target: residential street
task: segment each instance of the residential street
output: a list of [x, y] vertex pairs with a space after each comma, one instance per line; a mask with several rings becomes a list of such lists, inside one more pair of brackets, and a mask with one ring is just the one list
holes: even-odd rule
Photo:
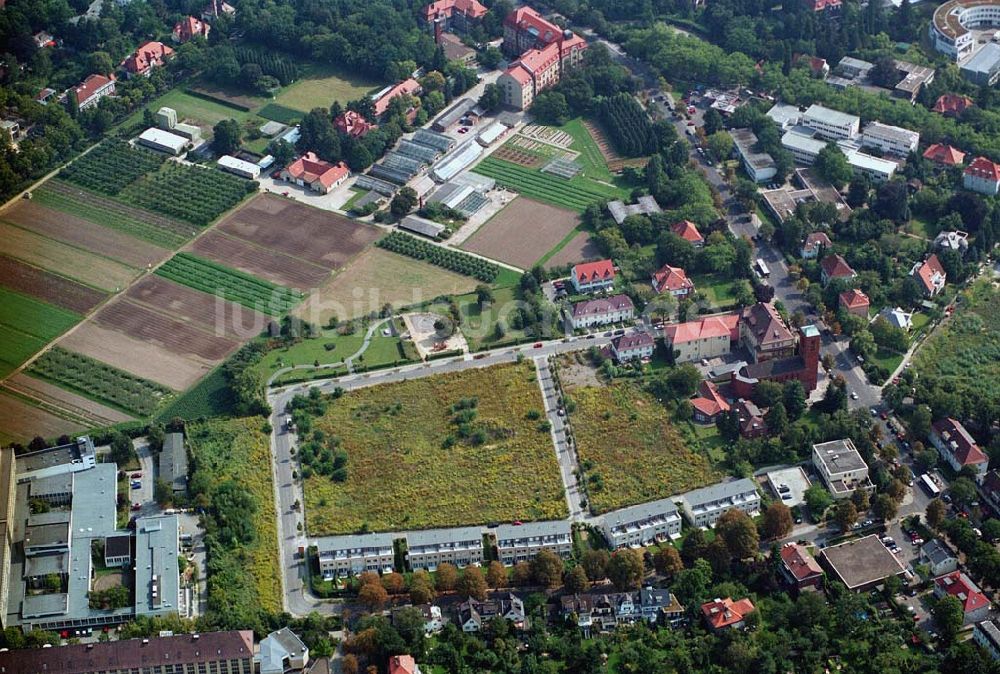
[[546, 357], [536, 357], [534, 359], [539, 385], [542, 392], [547, 417], [552, 427], [551, 432], [566, 496], [571, 521], [582, 521], [586, 516], [586, 512], [582, 505], [582, 499], [576, 475], [578, 464], [575, 452], [567, 442], [569, 430], [565, 422], [565, 412], [559, 405], [559, 391], [553, 379]]

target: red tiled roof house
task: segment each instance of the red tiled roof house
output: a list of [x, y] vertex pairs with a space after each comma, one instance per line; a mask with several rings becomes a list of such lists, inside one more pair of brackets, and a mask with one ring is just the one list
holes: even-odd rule
[[953, 418], [947, 417], [933, 423], [928, 438], [933, 446], [938, 450], [942, 458], [957, 472], [966, 467], [971, 467], [976, 474], [976, 478], [979, 483], [985, 478], [989, 462], [988, 458], [962, 424]]
[[788, 543], [781, 548], [780, 553], [782, 564], [780, 568], [785, 581], [790, 585], [800, 590], [807, 587], [820, 588], [822, 583], [823, 571], [816, 560], [809, 553], [807, 548], [796, 543]]
[[174, 49], [158, 41], [147, 41], [121, 63], [121, 67], [125, 70], [129, 77], [141, 75], [147, 77], [153, 68], [163, 66], [174, 54]]
[[676, 235], [692, 244], [694, 247], [699, 248], [704, 245], [704, 239], [694, 222], [687, 220], [682, 220], [671, 225], [671, 231]]
[[195, 37], [200, 37], [207, 39], [211, 26], [206, 22], [192, 16], [187, 16], [175, 25], [172, 32], [172, 40], [176, 43], [184, 43]]
[[92, 74], [85, 79], [81, 84], [71, 90], [71, 94], [79, 110], [84, 110], [96, 106], [100, 99], [115, 93], [115, 81], [113, 77], [108, 77], [98, 74]]
[[397, 97], [405, 95], [410, 96], [416, 96], [421, 92], [422, 88], [416, 80], [410, 78], [391, 87], [386, 90], [374, 100], [373, 109], [375, 117], [380, 117], [385, 114], [389, 107], [390, 101]]
[[847, 313], [864, 318], [868, 317], [870, 306], [870, 301], [867, 295], [859, 289], [852, 289], [839, 294], [839, 304]]
[[816, 259], [820, 252], [821, 248], [830, 249], [832, 246], [832, 242], [829, 237], [825, 232], [812, 232], [806, 238], [800, 248], [800, 256], [804, 259]]
[[730, 597], [717, 598], [700, 606], [706, 624], [712, 632], [719, 632], [734, 628], [738, 629], [744, 627], [746, 616], [755, 610], [754, 604], [748, 599], [742, 599], [734, 602]]
[[654, 273], [652, 279], [652, 286], [655, 292], [659, 294], [667, 293], [679, 298], [684, 298], [689, 296], [694, 293], [694, 285], [687, 275], [684, 269], [665, 265]]
[[721, 416], [729, 412], [731, 407], [727, 400], [722, 396], [717, 387], [713, 382], [705, 380], [699, 386], [698, 395], [690, 401], [694, 410], [694, 420], [701, 423], [708, 424], [716, 423]]
[[539, 15], [534, 9], [524, 6], [514, 10], [504, 19], [504, 38], [502, 49], [510, 58], [516, 58], [497, 80], [504, 104], [517, 109], [527, 109], [532, 103], [537, 94], [557, 84], [564, 72], [581, 64], [587, 44], [584, 39], [568, 30], [564, 31]]
[[459, 32], [466, 32], [481, 21], [489, 10], [477, 0], [439, 0], [424, 7], [421, 17], [425, 23], [434, 27], [436, 32], [453, 30]]
[[611, 259], [597, 261], [578, 264], [571, 269], [571, 281], [577, 293], [591, 293], [609, 289], [613, 287], [616, 272]]
[[350, 176], [350, 171], [347, 165], [343, 162], [335, 164], [321, 160], [313, 152], [307, 152], [287, 166], [281, 173], [282, 179], [323, 194], [328, 193], [344, 182]]
[[334, 119], [334, 124], [338, 131], [347, 135], [357, 138], [363, 137], [375, 127], [364, 116], [357, 112], [352, 110], [347, 110]]
[[837, 279], [848, 279], [856, 277], [856, 273], [850, 266], [843, 257], [838, 254], [832, 254], [823, 258], [820, 264], [821, 268], [821, 282], [824, 287], [832, 280]]
[[911, 274], [917, 281], [925, 295], [930, 296], [935, 296], [944, 289], [946, 282], [946, 274], [936, 254], [932, 254], [925, 261], [916, 263], [912, 269]]
[[388, 669], [389, 674], [421, 674], [421, 670], [411, 655], [395, 655], [390, 658]]
[[970, 625], [981, 621], [988, 617], [990, 609], [990, 601], [975, 584], [962, 571], [956, 571], [934, 579], [934, 596], [940, 599], [949, 595], [958, 599], [962, 605], [964, 616], [964, 625]]
[[933, 107], [933, 111], [951, 117], [958, 117], [968, 108], [974, 105], [973, 101], [970, 97], [947, 93], [940, 96]]
[[730, 313], [682, 323], [667, 325], [664, 329], [664, 341], [673, 352], [676, 363], [692, 362], [726, 355], [730, 353], [734, 344], [739, 341], [740, 329], [740, 314]]
[[946, 166], [956, 166], [964, 164], [965, 154], [952, 146], [945, 144], [935, 143], [928, 147], [922, 156], [926, 159], [938, 164]]
[[989, 195], [996, 196], [1000, 191], [1000, 166], [984, 157], [976, 157], [963, 172], [963, 185], [965, 189]]

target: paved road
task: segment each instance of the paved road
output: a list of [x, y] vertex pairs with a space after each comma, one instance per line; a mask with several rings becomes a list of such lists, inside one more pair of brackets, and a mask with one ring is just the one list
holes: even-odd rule
[[546, 356], [534, 358], [539, 386], [542, 392], [546, 414], [551, 426], [551, 434], [557, 457], [571, 521], [583, 521], [587, 514], [582, 505], [582, 497], [577, 480], [578, 464], [575, 452], [568, 441], [569, 430], [565, 422], [565, 413], [559, 404], [560, 392], [553, 379]]

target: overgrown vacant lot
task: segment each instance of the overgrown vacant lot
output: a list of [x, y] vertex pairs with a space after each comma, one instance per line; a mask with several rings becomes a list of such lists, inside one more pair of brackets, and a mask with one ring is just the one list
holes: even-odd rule
[[[375, 531], [478, 524], [487, 522], [563, 518], [568, 514], [549, 431], [538, 428], [544, 417], [543, 404], [532, 364], [526, 362], [441, 375], [353, 391], [328, 403], [326, 413], [314, 426], [339, 439], [348, 456], [346, 482], [338, 483], [317, 474], [305, 480], [305, 498], [308, 532], [312, 536], [354, 532], [366, 526]], [[465, 414], [471, 433], [482, 432], [483, 442], [477, 445], [473, 438], [461, 439], [456, 417]], [[475, 407], [453, 412], [453, 405], [476, 398]], [[449, 435], [455, 443], [447, 448]]]
[[986, 280], [976, 283], [966, 294], [955, 315], [930, 337], [919, 350], [915, 359], [915, 366], [921, 378], [929, 377], [945, 385], [961, 397], [968, 396], [969, 400], [981, 398], [992, 400], [1000, 396], [1000, 297], [1000, 291]]
[[710, 483], [718, 479], [707, 460], [686, 447], [680, 434], [667, 419], [664, 409], [656, 399], [633, 384], [625, 383], [602, 387], [570, 387], [566, 395], [577, 404], [570, 416], [579, 458], [587, 480], [590, 506], [596, 514], [629, 505], [672, 496]]

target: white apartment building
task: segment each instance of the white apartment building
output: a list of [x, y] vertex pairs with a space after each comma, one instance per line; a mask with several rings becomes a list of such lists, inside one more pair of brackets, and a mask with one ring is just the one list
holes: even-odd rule
[[871, 489], [868, 467], [850, 438], [813, 445], [813, 463], [833, 496], [838, 499], [848, 498], [857, 488]]
[[883, 124], [879, 122], [872, 122], [866, 126], [862, 132], [861, 143], [863, 147], [872, 147], [880, 149], [883, 153], [906, 157], [910, 153], [916, 151], [919, 145], [920, 137], [919, 133], [901, 127]]
[[760, 497], [755, 484], [752, 480], [745, 478], [721, 483], [688, 492], [682, 496], [681, 503], [685, 515], [693, 525], [703, 528], [711, 528], [721, 515], [731, 509], [738, 509], [752, 516], [758, 515], [760, 508]]
[[[866, 175], [877, 183], [885, 182], [893, 176], [898, 167], [895, 162], [870, 155], [859, 151], [854, 143], [842, 142], [838, 144], [845, 156], [854, 173]], [[795, 127], [785, 132], [781, 139], [782, 146], [790, 152], [797, 163], [805, 165], [812, 165], [822, 150], [827, 146], [828, 142], [817, 138], [813, 128], [805, 127]]]
[[830, 140], [851, 139], [857, 136], [860, 130], [860, 117], [830, 109], [813, 103], [802, 115], [800, 123], [815, 130], [824, 139]]
[[849, 149], [844, 151], [847, 160], [855, 174], [866, 175], [875, 183], [885, 182], [891, 179], [898, 167], [895, 162], [858, 151]]
[[325, 580], [372, 571], [382, 573], [391, 572], [393, 568], [393, 534], [377, 533], [364, 534], [327, 537], [317, 539], [317, 546], [320, 570]]
[[677, 507], [671, 499], [663, 499], [633, 506], [607, 513], [602, 517], [602, 531], [613, 548], [633, 547], [644, 546], [659, 541], [676, 538], [680, 535], [682, 520]]
[[755, 150], [758, 140], [755, 134], [750, 129], [732, 129], [730, 134], [734, 142], [735, 149], [745, 170], [753, 181], [759, 183], [766, 182], [774, 177], [777, 171], [775, 161], [769, 154]]
[[1000, 660], [1000, 628], [995, 620], [989, 619], [981, 622], [976, 625], [973, 631], [973, 640], [990, 655], [994, 661]]
[[622, 294], [607, 298], [599, 298], [579, 302], [573, 305], [570, 319], [574, 329], [581, 329], [598, 325], [607, 325], [632, 320], [635, 314], [635, 308], [633, 303], [627, 295]]
[[479, 527], [457, 527], [457, 528], [425, 530], [406, 533], [407, 551], [407, 559], [412, 570], [423, 569], [434, 572], [439, 564], [447, 562], [458, 567], [481, 564], [484, 558], [482, 531]]
[[971, 56], [976, 49], [976, 36], [970, 29], [980, 29], [992, 26], [1000, 26], [1000, 3], [995, 0], [951, 0], [940, 5], [935, 11], [928, 30], [931, 41], [935, 49], [949, 57], [956, 62], [962, 61]]
[[781, 140], [782, 146], [791, 153], [797, 163], [808, 165], [813, 164], [819, 154], [826, 146], [827, 142], [814, 137], [811, 129], [800, 127], [794, 127], [784, 133]]
[[568, 558], [572, 551], [572, 543], [571, 526], [569, 521], [561, 520], [559, 521], [529, 522], [519, 525], [500, 525], [496, 530], [495, 534], [500, 561], [505, 565], [510, 566], [523, 561], [529, 561], [543, 550], [548, 550], [562, 558]]

